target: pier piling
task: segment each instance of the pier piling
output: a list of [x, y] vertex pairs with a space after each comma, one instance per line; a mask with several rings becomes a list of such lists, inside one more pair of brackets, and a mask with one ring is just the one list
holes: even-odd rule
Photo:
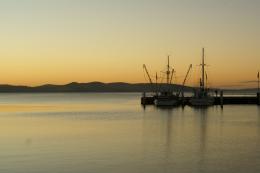
[[222, 108], [223, 106], [223, 91], [220, 91], [220, 104]]
[[257, 105], [260, 105], [260, 92], [257, 92]]
[[185, 101], [184, 92], [182, 92], [181, 95], [182, 105], [184, 106], [185, 105]]

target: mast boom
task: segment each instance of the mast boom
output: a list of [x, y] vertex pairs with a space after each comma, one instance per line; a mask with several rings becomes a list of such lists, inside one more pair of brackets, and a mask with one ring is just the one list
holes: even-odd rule
[[145, 64], [144, 63], [143, 67], [148, 77], [150, 83], [153, 84], [153, 82], [151, 78], [147, 68]]

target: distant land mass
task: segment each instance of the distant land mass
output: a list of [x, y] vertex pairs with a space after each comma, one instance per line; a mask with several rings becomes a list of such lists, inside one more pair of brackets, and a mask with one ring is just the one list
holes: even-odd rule
[[[4, 85], [0, 85], [0, 92], [3, 93], [32, 93], [57, 92], [150, 92], [155, 91], [155, 85], [152, 85], [148, 83], [139, 83], [133, 84], [120, 82], [110, 83], [95, 82], [85, 83], [81, 83], [73, 82], [68, 84], [62, 85], [56, 85], [48, 84], [34, 87], [24, 86]], [[181, 87], [181, 85], [177, 85], [173, 84], [171, 86], [174, 90], [178, 91]], [[192, 91], [192, 87], [186, 87], [185, 85], [184, 90], [187, 91]], [[166, 86], [164, 85], [160, 85], [161, 88]]]
[[[33, 87], [27, 86], [2, 85], [0, 85], [0, 93], [48, 93], [69, 92], [152, 92], [156, 90], [156, 86], [148, 83], [139, 83], [133, 84], [120, 82], [110, 83], [95, 82], [85, 83], [81, 83], [73, 82], [68, 84], [62, 85], [55, 85], [49, 84], [38, 86]], [[226, 91], [237, 91], [254, 92], [258, 89], [241, 89], [237, 90], [233, 89], [235, 90], [223, 90]], [[175, 92], [180, 90], [182, 86], [177, 84], [171, 84], [171, 86]], [[195, 88], [187, 86], [184, 86], [183, 90], [186, 92], [191, 92]], [[166, 87], [166, 84], [162, 84], [158, 85], [159, 89], [162, 88]], [[214, 90], [216, 89], [211, 89]]]

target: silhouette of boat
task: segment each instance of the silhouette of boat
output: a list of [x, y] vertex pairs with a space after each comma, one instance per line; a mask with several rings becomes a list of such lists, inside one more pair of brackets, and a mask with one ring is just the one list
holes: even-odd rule
[[[201, 63], [202, 71], [202, 77], [200, 79], [200, 87], [194, 91], [194, 95], [189, 101], [192, 106], [209, 106], [214, 104], [214, 97], [210, 96], [209, 91], [209, 90], [205, 85], [205, 64], [204, 60], [205, 52], [203, 47], [202, 56], [202, 65]], [[207, 76], [206, 74], [206, 78], [207, 80]]]
[[[167, 69], [165, 73], [166, 73], [166, 83], [163, 85], [162, 83], [163, 88], [159, 90], [156, 91], [156, 96], [154, 102], [155, 105], [159, 107], [160, 106], [175, 106], [179, 105], [180, 101], [179, 96], [179, 94], [174, 94], [172, 88], [172, 80], [174, 72], [174, 69], [170, 67], [169, 62], [169, 57], [168, 55], [168, 60]], [[156, 82], [157, 80], [157, 74], [156, 76]], [[157, 82], [156, 83], [157, 85]]]
[[180, 104], [180, 101], [179, 96], [175, 95], [171, 93], [165, 92], [161, 92], [160, 95], [158, 95], [155, 99], [154, 104], [159, 107], [160, 106], [176, 106]]

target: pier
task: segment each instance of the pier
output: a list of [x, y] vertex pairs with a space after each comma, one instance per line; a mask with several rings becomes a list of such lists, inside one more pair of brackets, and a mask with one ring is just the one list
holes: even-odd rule
[[[221, 105], [219, 106], [228, 105], [260, 105], [260, 93], [258, 93], [254, 96], [252, 95], [234, 96], [226, 96], [222, 94], [221, 94], [218, 96], [214, 97], [214, 105]], [[145, 96], [145, 93], [142, 98], [141, 96], [141, 104], [144, 105], [153, 105], [156, 98], [156, 96]], [[180, 105], [190, 105], [189, 101], [191, 98], [192, 97], [188, 97], [184, 96], [186, 97], [180, 97]]]

